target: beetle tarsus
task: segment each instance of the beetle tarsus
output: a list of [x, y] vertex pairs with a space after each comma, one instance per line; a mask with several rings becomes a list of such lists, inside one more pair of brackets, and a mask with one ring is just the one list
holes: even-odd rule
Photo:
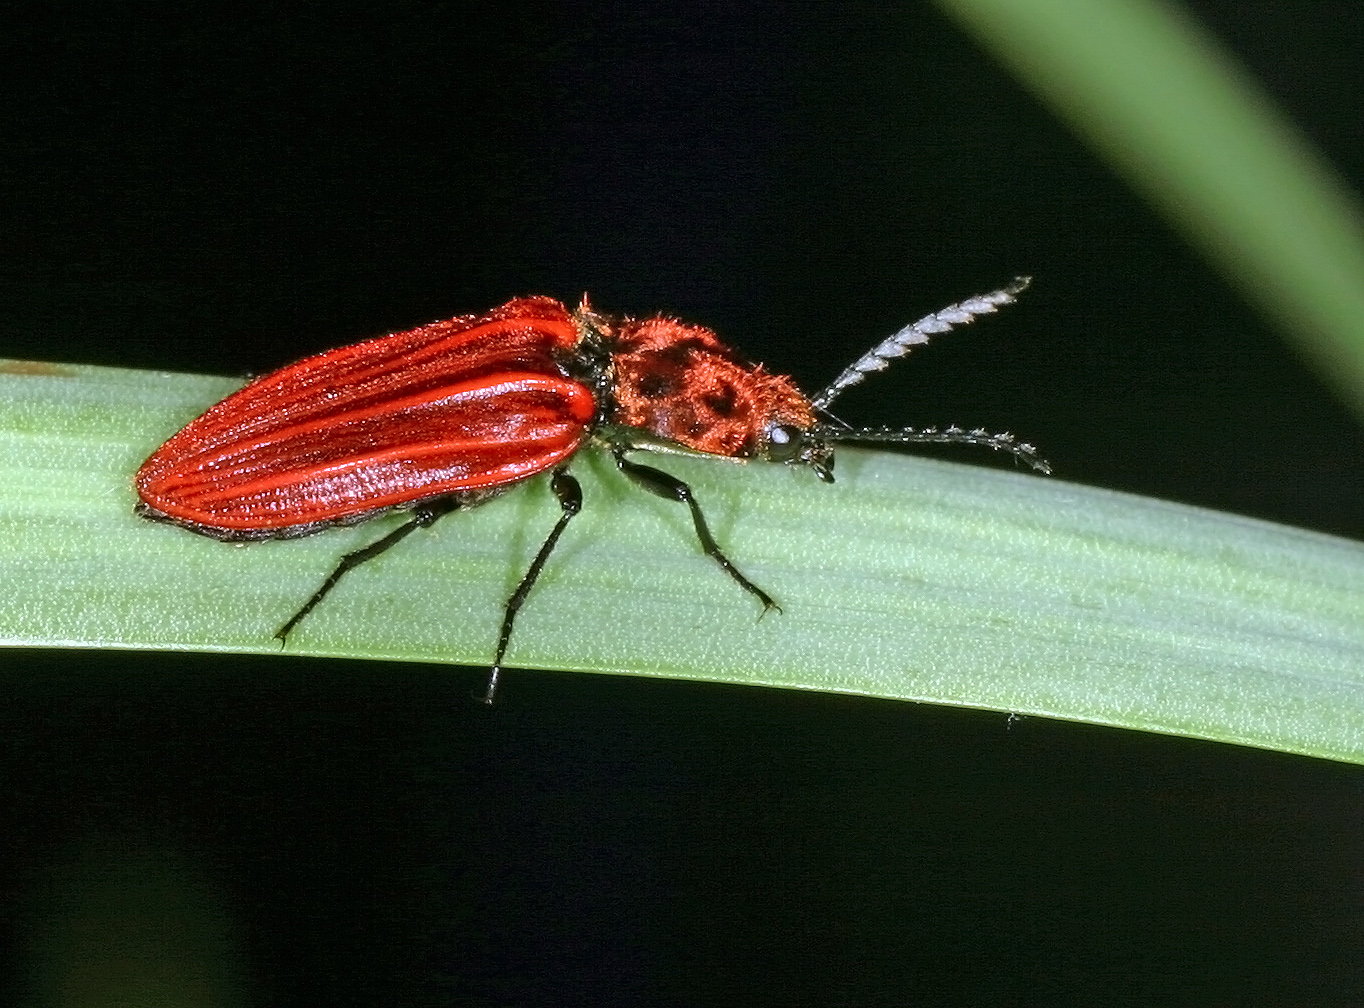
[[481, 694], [476, 691], [471, 694], [475, 700], [489, 706], [495, 704], [495, 696], [499, 682], [501, 670], [500, 666], [495, 666], [490, 669], [488, 685], [485, 691]]

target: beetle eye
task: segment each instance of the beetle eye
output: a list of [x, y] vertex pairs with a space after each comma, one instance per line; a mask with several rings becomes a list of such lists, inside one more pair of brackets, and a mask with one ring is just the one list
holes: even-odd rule
[[797, 427], [786, 425], [773, 425], [767, 432], [766, 457], [775, 462], [788, 462], [796, 460], [805, 448], [806, 441], [804, 431]]

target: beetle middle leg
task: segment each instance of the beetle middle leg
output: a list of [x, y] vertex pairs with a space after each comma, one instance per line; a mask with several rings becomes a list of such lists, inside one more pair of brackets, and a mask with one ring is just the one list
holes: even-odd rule
[[486, 692], [481, 698], [484, 703], [493, 704], [505, 655], [519, 610], [532, 589], [570, 520], [581, 511], [583, 499], [580, 482], [563, 468], [553, 470], [551, 487], [561, 507], [561, 515], [516, 588], [506, 602], [503, 621]]

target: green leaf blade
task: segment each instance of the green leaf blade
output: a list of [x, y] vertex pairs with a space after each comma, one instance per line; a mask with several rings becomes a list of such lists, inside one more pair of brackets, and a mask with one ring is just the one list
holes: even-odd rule
[[938, 5], [971, 32], [1157, 208], [1253, 303], [1273, 317], [1348, 404], [1364, 417], [1364, 219], [1357, 196], [1230, 53], [1180, 5], [1159, 0], [938, 0]]
[[[699, 552], [684, 509], [634, 490], [594, 451], [574, 463], [587, 500], [522, 613], [508, 662], [528, 667], [637, 674], [831, 691], [1010, 711], [1227, 741], [1361, 763], [1364, 753], [1364, 545], [1301, 530], [1017, 473], [867, 452], [840, 451], [837, 484], [825, 487], [806, 470], [673, 457], [655, 463], [691, 483], [730, 557], [784, 607], [759, 619], [759, 606]], [[343, 553], [369, 543], [402, 519], [396, 516], [295, 541], [233, 546], [134, 518], [132, 474], [159, 442], [234, 386], [224, 379], [71, 367], [60, 376], [6, 373], [0, 369], [0, 564], [12, 603], [0, 614], [0, 642], [11, 645], [146, 648], [281, 653], [272, 633], [306, 599]], [[490, 660], [503, 603], [558, 514], [545, 482], [537, 479], [482, 507], [446, 518], [350, 576], [291, 636], [287, 654], [482, 664]]]

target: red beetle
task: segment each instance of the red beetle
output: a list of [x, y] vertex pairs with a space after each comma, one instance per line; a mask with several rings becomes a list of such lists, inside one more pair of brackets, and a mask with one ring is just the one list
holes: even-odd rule
[[1021, 277], [1008, 286], [924, 317], [873, 348], [812, 399], [801, 393], [791, 380], [745, 361], [708, 329], [663, 318], [610, 321], [583, 304], [575, 313], [548, 297], [518, 298], [485, 315], [454, 318], [315, 355], [255, 380], [192, 422], [157, 450], [137, 472], [138, 515], [224, 541], [296, 538], [400, 509], [413, 511], [411, 520], [364, 548], [345, 556], [308, 601], [275, 634], [282, 641], [347, 572], [454, 509], [476, 506], [547, 470], [562, 513], [506, 605], [485, 700], [492, 700], [518, 611], [568, 523], [582, 508], [581, 487], [567, 469], [574, 454], [589, 441], [604, 445], [625, 477], [650, 493], [688, 505], [700, 545], [739, 585], [771, 609], [776, 602], [735, 568], [716, 543], [688, 485], [663, 471], [629, 460], [628, 453], [643, 450], [809, 465], [823, 481], [833, 482], [833, 443], [841, 441], [964, 443], [1008, 451], [1043, 473], [1050, 470], [1033, 448], [1007, 435], [957, 429], [853, 429], [830, 416], [828, 407], [839, 393], [929, 338], [1012, 302], [1029, 281]]

